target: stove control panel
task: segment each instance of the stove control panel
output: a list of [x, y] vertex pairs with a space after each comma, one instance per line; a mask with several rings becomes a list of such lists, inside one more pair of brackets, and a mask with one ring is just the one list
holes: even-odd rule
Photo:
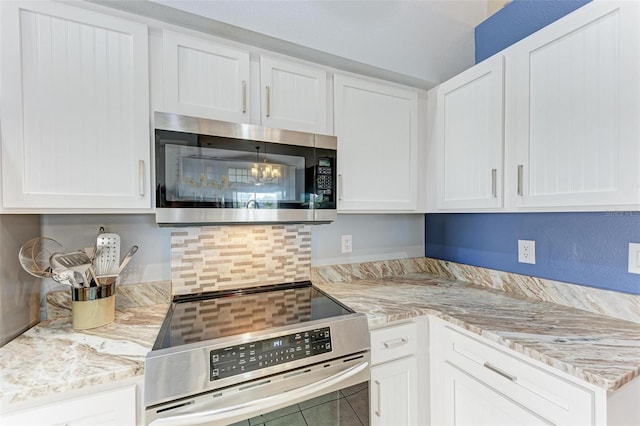
[[210, 351], [210, 381], [216, 380], [264, 368], [318, 355], [332, 351], [331, 331], [329, 327], [324, 327], [303, 332], [291, 334], [230, 347]]

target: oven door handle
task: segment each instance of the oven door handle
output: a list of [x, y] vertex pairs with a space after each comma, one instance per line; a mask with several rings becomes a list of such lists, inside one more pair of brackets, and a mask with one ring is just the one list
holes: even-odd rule
[[278, 403], [283, 402], [291, 398], [291, 392], [295, 392], [296, 399], [303, 398], [330, 387], [359, 373], [370, 365], [365, 361], [339, 373], [323, 379], [311, 384], [292, 389], [284, 393], [263, 398], [228, 407], [217, 408], [212, 410], [202, 411], [154, 419], [149, 425], [176, 425], [199, 424], [207, 422], [221, 421], [228, 417], [245, 414], [252, 414], [257, 410], [265, 408], [269, 408]]

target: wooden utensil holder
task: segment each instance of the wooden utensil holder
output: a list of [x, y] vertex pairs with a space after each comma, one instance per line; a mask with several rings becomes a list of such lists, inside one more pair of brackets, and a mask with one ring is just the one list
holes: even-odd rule
[[115, 314], [115, 288], [116, 284], [114, 279], [111, 283], [100, 285], [96, 287], [72, 288], [72, 323], [73, 329], [81, 330], [99, 327], [110, 323], [114, 320]]

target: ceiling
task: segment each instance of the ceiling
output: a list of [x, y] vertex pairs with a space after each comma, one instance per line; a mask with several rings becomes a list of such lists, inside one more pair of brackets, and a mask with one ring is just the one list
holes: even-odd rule
[[100, 3], [156, 18], [271, 50], [347, 70], [423, 87], [431, 87], [470, 67], [474, 62], [474, 27], [487, 18], [487, 6], [496, 0], [254, 0], [153, 0], [142, 2], [92, 0]]

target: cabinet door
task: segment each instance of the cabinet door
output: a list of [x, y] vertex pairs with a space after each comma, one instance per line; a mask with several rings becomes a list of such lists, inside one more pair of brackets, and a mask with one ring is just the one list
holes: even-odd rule
[[498, 391], [448, 363], [444, 363], [440, 368], [442, 368], [442, 379], [439, 383], [440, 389], [434, 389], [434, 392], [441, 393], [441, 404], [434, 409], [433, 425], [461, 426], [465, 425], [482, 426], [516, 425], [520, 426], [531, 425], [550, 425], [550, 423], [537, 416], [525, 407], [515, 403]]
[[3, 416], [3, 423], [9, 425], [66, 425], [73, 426], [77, 425], [132, 426], [136, 425], [136, 385], [131, 385], [120, 389], [90, 394], [83, 397], [70, 399], [28, 410]]
[[639, 6], [638, 2], [603, 1], [590, 3], [525, 39], [513, 50], [512, 61], [507, 61], [507, 76], [512, 75], [512, 85], [508, 87], [507, 112], [508, 138], [516, 147], [516, 162], [509, 174], [518, 185], [513, 190], [517, 194], [516, 207], [573, 207], [600, 210], [617, 205], [637, 205], [640, 201], [639, 180], [640, 136], [640, 96]]
[[503, 143], [503, 57], [498, 55], [483, 62], [442, 84], [437, 90], [437, 175], [437, 209], [493, 208], [502, 208]]
[[407, 425], [415, 425], [417, 421], [417, 405], [418, 401], [417, 394], [417, 363], [415, 355], [382, 364], [371, 368], [370, 393], [370, 405], [371, 409], [370, 418], [371, 425], [392, 425], [396, 426]]
[[3, 207], [10, 208], [116, 209], [120, 208], [151, 209], [150, 182], [150, 157], [147, 26], [140, 24], [58, 3], [46, 2], [2, 2], [2, 163]]
[[338, 139], [338, 212], [411, 212], [417, 209], [417, 172], [418, 162], [417, 149], [418, 145], [417, 130], [417, 91], [346, 76], [336, 75], [334, 80], [335, 100], [335, 132]]
[[269, 127], [316, 133], [327, 134], [326, 126], [327, 106], [326, 89], [327, 73], [323, 70], [262, 55], [260, 55], [260, 66], [262, 98], [262, 125]]
[[249, 86], [250, 64], [249, 52], [230, 48], [207, 40], [169, 31], [163, 31], [164, 101], [165, 112], [215, 119], [224, 121], [249, 123]]

